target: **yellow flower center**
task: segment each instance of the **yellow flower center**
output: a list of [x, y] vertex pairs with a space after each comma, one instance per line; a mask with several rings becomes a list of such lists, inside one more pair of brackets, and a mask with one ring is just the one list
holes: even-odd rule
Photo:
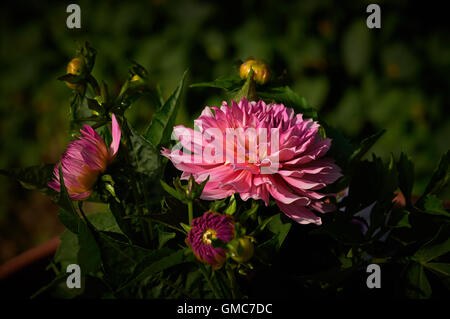
[[215, 230], [211, 229], [207, 229], [204, 233], [202, 237], [202, 240], [204, 244], [211, 245], [213, 240], [217, 238], [216, 235], [217, 234]]

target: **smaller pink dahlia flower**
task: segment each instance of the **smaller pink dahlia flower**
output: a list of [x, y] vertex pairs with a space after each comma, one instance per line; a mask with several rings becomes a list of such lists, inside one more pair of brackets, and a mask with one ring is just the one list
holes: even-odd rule
[[114, 114], [112, 116], [112, 142], [109, 148], [99, 134], [89, 125], [85, 125], [80, 131], [82, 135], [76, 140], [70, 142], [66, 150], [63, 154], [60, 162], [55, 165], [54, 170], [54, 179], [47, 184], [56, 191], [60, 192], [60, 184], [59, 167], [61, 163], [65, 186], [69, 195], [72, 200], [82, 200], [86, 199], [91, 195], [93, 187], [100, 173], [103, 173], [116, 155], [120, 145], [121, 131], [118, 123]]
[[226, 260], [226, 251], [222, 248], [212, 246], [212, 241], [215, 239], [219, 239], [226, 243], [231, 241], [235, 235], [234, 223], [232, 217], [228, 215], [222, 215], [216, 212], [208, 211], [203, 216], [193, 219], [191, 223], [192, 229], [190, 230], [186, 239], [186, 243], [192, 248], [195, 255], [202, 262], [210, 264], [214, 270], [220, 269]]

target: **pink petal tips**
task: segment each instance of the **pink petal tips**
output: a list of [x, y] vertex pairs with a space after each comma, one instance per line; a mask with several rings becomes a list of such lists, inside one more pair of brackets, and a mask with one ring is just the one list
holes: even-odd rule
[[71, 199], [74, 200], [85, 200], [91, 195], [93, 187], [96, 181], [98, 176], [106, 170], [108, 164], [111, 163], [117, 153], [120, 143], [121, 132], [114, 113], [112, 116], [112, 142], [109, 149], [99, 134], [91, 127], [86, 125], [80, 130], [81, 134], [76, 140], [70, 142], [60, 161], [54, 166], [54, 177], [52, 181], [48, 183], [48, 186], [59, 192], [60, 186], [59, 166], [61, 165], [64, 179], [64, 183]]

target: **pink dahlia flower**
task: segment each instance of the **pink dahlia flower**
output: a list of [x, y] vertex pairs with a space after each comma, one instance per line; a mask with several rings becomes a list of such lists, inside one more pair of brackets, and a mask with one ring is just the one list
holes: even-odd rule
[[316, 191], [333, 182], [341, 176], [340, 169], [331, 158], [324, 158], [332, 143], [329, 138], [324, 139], [318, 134], [319, 124], [311, 119], [303, 119], [302, 114], [295, 114], [293, 109], [280, 104], [267, 104], [262, 101], [252, 102], [242, 99], [238, 104], [234, 100], [230, 106], [224, 101], [221, 107], [206, 107], [198, 119], [194, 121], [198, 131], [181, 126], [174, 127], [174, 137], [181, 142], [172, 150], [163, 149], [162, 154], [170, 159], [178, 170], [183, 171], [182, 178], [187, 180], [191, 173], [197, 182], [201, 182], [210, 177], [200, 198], [207, 200], [213, 200], [225, 198], [237, 192], [244, 201], [250, 198], [263, 200], [267, 206], [271, 194], [281, 211], [297, 222], [303, 224], [314, 223], [320, 226], [321, 218], [315, 215], [312, 210], [323, 213], [332, 211], [336, 208], [324, 197], [329, 196]]
[[192, 229], [189, 231], [186, 243], [192, 248], [195, 255], [200, 261], [210, 264], [214, 270], [222, 267], [226, 259], [226, 251], [222, 248], [212, 246], [212, 241], [215, 239], [219, 239], [225, 243], [229, 242], [234, 238], [235, 234], [234, 222], [230, 215], [224, 215], [214, 212], [208, 211], [203, 216], [193, 219], [191, 223]]
[[114, 158], [117, 153], [120, 144], [121, 132], [119, 125], [114, 114], [112, 116], [112, 142], [109, 148], [101, 137], [92, 127], [85, 125], [80, 131], [82, 135], [76, 140], [70, 142], [66, 150], [63, 154], [60, 162], [55, 165], [54, 170], [54, 179], [47, 184], [56, 191], [60, 192], [60, 185], [59, 166], [61, 163], [64, 183], [71, 199], [76, 200], [83, 200], [87, 198], [91, 195], [93, 187], [100, 173], [103, 173]]

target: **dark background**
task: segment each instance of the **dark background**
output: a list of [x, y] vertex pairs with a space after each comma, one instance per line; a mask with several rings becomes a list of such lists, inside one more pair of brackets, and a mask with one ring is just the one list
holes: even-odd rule
[[[367, 29], [365, 22], [367, 17], [366, 8], [371, 1], [242, 1], [238, 3], [191, 0], [177, 1], [154, 0], [148, 1], [77, 1], [81, 8], [81, 30], [66, 28], [66, 7], [71, 2], [25, 1], [10, 1], [0, 6], [0, 168], [10, 168], [57, 162], [69, 139], [69, 101], [72, 91], [56, 78], [65, 73], [66, 63], [75, 56], [76, 41], [89, 41], [98, 52], [93, 75], [105, 81], [116, 92], [128, 75], [132, 59], [149, 69], [151, 82], [159, 82], [165, 97], [174, 89], [185, 69], [189, 68], [188, 84], [212, 79], [235, 72], [235, 62], [251, 56], [264, 59], [271, 64], [276, 76], [284, 72], [292, 88], [318, 109], [329, 124], [341, 130], [354, 142], [385, 128], [387, 132], [372, 150], [386, 159], [392, 152], [396, 157], [403, 150], [410, 155], [416, 167], [416, 182], [414, 193], [421, 193], [443, 151], [449, 150], [450, 124], [448, 120], [450, 99], [450, 44], [448, 15], [442, 2], [380, 1], [382, 29]], [[28, 248], [59, 234], [63, 229], [56, 216], [57, 208], [43, 195], [22, 189], [18, 183], [0, 175], [0, 263]], [[177, 122], [188, 125], [199, 113], [204, 106], [220, 103], [224, 96], [219, 89], [190, 89], [185, 91]], [[127, 113], [137, 127], [143, 128], [149, 121], [154, 110], [150, 100], [142, 98]], [[450, 199], [448, 192], [443, 198]]]

